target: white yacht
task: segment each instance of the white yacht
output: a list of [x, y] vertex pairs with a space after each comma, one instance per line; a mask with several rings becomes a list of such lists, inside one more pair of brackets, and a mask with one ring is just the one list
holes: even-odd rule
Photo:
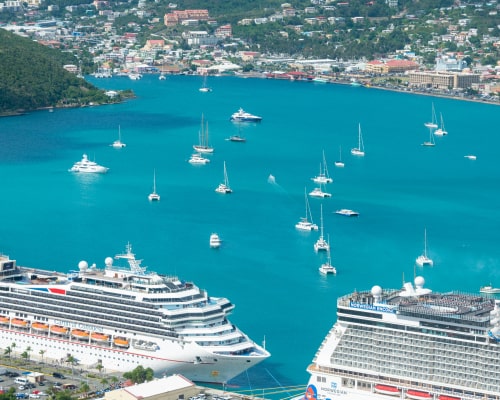
[[188, 161], [188, 162], [195, 165], [203, 165], [209, 163], [210, 161], [209, 159], [204, 157], [199, 153], [193, 153]]
[[333, 196], [330, 194], [332, 193], [324, 192], [321, 187], [322, 186], [315, 188], [308, 194], [312, 197], [324, 198]]
[[229, 185], [228, 177], [227, 173], [226, 164], [224, 160], [224, 182], [219, 184], [215, 191], [222, 194], [231, 194], [232, 192], [232, 190]]
[[206, 126], [205, 128], [203, 115], [202, 115], [200, 132], [199, 133], [199, 143], [195, 145], [193, 145], [194, 150], [198, 152], [199, 153], [212, 153], [214, 152], [214, 148], [209, 144], [209, 138], [208, 123], [207, 121]]
[[329, 252], [330, 250], [330, 246], [328, 242], [324, 239], [323, 224], [323, 219], [322, 204], [321, 207], [321, 217], [320, 232], [320, 236], [314, 245], [314, 250], [317, 252], [321, 251], [325, 251]]
[[424, 249], [423, 254], [417, 257], [416, 260], [416, 264], [422, 267], [425, 266], [433, 266], [433, 260], [427, 256], [427, 242], [426, 229], [424, 229]]
[[336, 210], [335, 213], [341, 215], [351, 217], [359, 216], [359, 213], [355, 211], [348, 209], [338, 209], [340, 210]]
[[154, 169], [153, 189], [152, 194], [151, 192], [148, 196], [148, 199], [151, 201], [160, 201], [160, 196], [156, 191], [156, 174]]
[[222, 242], [222, 240], [221, 239], [217, 233], [213, 233], [210, 235], [209, 244], [211, 248], [218, 248], [221, 246]]
[[304, 231], [309, 231], [318, 230], [318, 225], [313, 222], [312, 215], [310, 208], [306, 191], [306, 189], [304, 189], [305, 205], [305, 216], [300, 218], [300, 221], [295, 225], [296, 229]]
[[323, 275], [336, 275], [336, 268], [332, 265], [331, 261], [330, 248], [328, 248], [327, 255], [327, 261], [320, 266], [319, 268], [319, 272]]
[[321, 184], [326, 184], [331, 183], [334, 181], [333, 180], [329, 175], [326, 159], [324, 151], [323, 152], [323, 159], [319, 169], [319, 174], [311, 179], [316, 183]]
[[230, 119], [231, 121], [242, 122], [260, 122], [262, 119], [262, 117], [254, 115], [244, 111], [241, 107], [237, 112], [233, 113]]
[[40, 269], [16, 265], [16, 261], [4, 255], [0, 256], [0, 347], [5, 348], [15, 342], [32, 350], [31, 357], [43, 361], [40, 355], [44, 351], [51, 360], [61, 360], [71, 354], [77, 356], [79, 367], [91, 370], [101, 365], [105, 371], [128, 372], [139, 366], [152, 369], [156, 376], [180, 374], [192, 381], [223, 384], [269, 357], [269, 352], [254, 342], [228, 319], [235, 307], [228, 299], [211, 295], [204, 289], [198, 287], [191, 281], [179, 278], [172, 273], [177, 269], [175, 265], [164, 265], [160, 267], [162, 274], [149, 271], [135, 256], [129, 243], [124, 253], [105, 258], [102, 267], [81, 260], [69, 274], [55, 272], [55, 268]]
[[117, 148], [122, 148], [126, 147], [126, 144], [121, 141], [121, 130], [119, 125], [118, 135], [118, 139], [114, 141], [111, 145], [112, 147]]
[[500, 305], [496, 299], [447, 288], [442, 292], [436, 292], [424, 287], [425, 279], [418, 275], [413, 282], [403, 282], [402, 288], [384, 288], [377, 284], [368, 289], [359, 289], [360, 282], [356, 282], [357, 289], [337, 299], [335, 323], [322, 341], [307, 371], [311, 374], [303, 399], [371, 400], [410, 399], [428, 400], [481, 400], [499, 397], [499, 385]]
[[69, 170], [70, 172], [91, 173], [106, 173], [109, 169], [109, 168], [99, 165], [95, 162], [89, 160], [87, 154], [83, 154], [82, 160], [75, 163]]

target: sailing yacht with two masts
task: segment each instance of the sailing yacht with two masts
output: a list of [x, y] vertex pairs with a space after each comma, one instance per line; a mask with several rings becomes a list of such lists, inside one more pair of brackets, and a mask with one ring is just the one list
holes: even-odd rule
[[199, 153], [212, 153], [214, 152], [214, 148], [209, 144], [209, 139], [208, 122], [206, 123], [206, 127], [205, 127], [203, 114], [202, 114], [200, 131], [199, 134], [199, 143], [195, 145], [193, 145], [194, 150], [198, 152]]

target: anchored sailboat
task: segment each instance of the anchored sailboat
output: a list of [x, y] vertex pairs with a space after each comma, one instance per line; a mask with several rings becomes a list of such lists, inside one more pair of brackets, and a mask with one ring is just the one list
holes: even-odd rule
[[148, 195], [148, 199], [151, 201], [158, 201], [160, 200], [160, 196], [156, 191], [156, 174], [154, 169], [153, 184], [153, 192]]
[[232, 190], [229, 185], [228, 177], [227, 173], [226, 164], [224, 160], [224, 182], [219, 184], [219, 186], [214, 190], [217, 192], [223, 194], [228, 194], [232, 193]]

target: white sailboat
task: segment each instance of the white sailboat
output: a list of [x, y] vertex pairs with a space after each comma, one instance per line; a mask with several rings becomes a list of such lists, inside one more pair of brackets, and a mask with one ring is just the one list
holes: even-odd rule
[[305, 203], [305, 217], [301, 217], [300, 221], [295, 225], [296, 229], [306, 231], [318, 230], [318, 228], [317, 224], [313, 223], [312, 215], [311, 212], [307, 196], [306, 189], [305, 187], [304, 191]]
[[448, 133], [445, 129], [443, 117], [442, 113], [440, 113], [440, 127], [434, 131], [434, 134], [438, 136], [443, 136], [448, 134]]
[[435, 110], [434, 103], [432, 103], [431, 120], [432, 121], [424, 123], [425, 126], [431, 129], [435, 129], [438, 128], [437, 119]]
[[422, 146], [431, 147], [435, 146], [434, 134], [433, 133], [433, 128], [429, 128], [429, 140], [422, 143]]
[[195, 145], [193, 145], [193, 147], [197, 152], [202, 153], [212, 153], [214, 152], [214, 148], [209, 145], [209, 144], [208, 121], [206, 124], [206, 128], [205, 128], [203, 115], [202, 113], [201, 126], [199, 134], [199, 144]]
[[426, 229], [424, 229], [424, 250], [423, 254], [417, 257], [416, 260], [416, 264], [423, 267], [424, 266], [433, 266], [433, 260], [427, 256], [427, 242]]
[[325, 154], [323, 149], [323, 159], [321, 164], [320, 165], [320, 169], [319, 173], [316, 177], [312, 178], [311, 178], [315, 183], [322, 184], [332, 183], [333, 179], [329, 176], [326, 159]]
[[323, 275], [335, 275], [336, 273], [336, 269], [331, 263], [330, 247], [329, 249], [328, 247], [327, 254], [327, 261], [324, 263], [319, 267], [319, 272]]
[[222, 194], [228, 194], [232, 193], [232, 190], [229, 185], [228, 177], [227, 173], [226, 164], [224, 160], [224, 182], [219, 184], [215, 191]]
[[361, 127], [359, 123], [358, 130], [358, 147], [356, 148], [352, 148], [351, 150], [351, 154], [357, 156], [364, 156], [365, 154], [364, 149], [364, 145], [361, 131]]
[[158, 201], [160, 200], [160, 196], [156, 191], [156, 174], [154, 169], [153, 184], [153, 192], [148, 195], [148, 199], [151, 201]]
[[313, 189], [309, 194], [312, 197], [324, 198], [333, 196], [330, 193], [323, 191], [321, 183], [320, 186]]
[[205, 73], [204, 76], [203, 83], [199, 90], [201, 92], [210, 92], [213, 90], [207, 86], [207, 76]]
[[343, 168], [345, 165], [343, 161], [342, 160], [342, 150], [340, 145], [339, 147], [339, 158], [336, 162], [335, 160], [335, 166], [339, 168]]
[[119, 125], [118, 135], [118, 139], [114, 141], [111, 145], [112, 147], [117, 148], [121, 148], [126, 147], [126, 144], [121, 141], [121, 130]]
[[323, 219], [322, 204], [321, 206], [321, 216], [320, 235], [319, 239], [315, 242], [314, 246], [314, 250], [317, 252], [322, 251], [329, 251], [330, 249], [329, 243], [324, 239], [323, 226]]
[[209, 242], [210, 248], [218, 248], [221, 246], [222, 242], [221, 238], [220, 237], [217, 233], [212, 233], [210, 236]]

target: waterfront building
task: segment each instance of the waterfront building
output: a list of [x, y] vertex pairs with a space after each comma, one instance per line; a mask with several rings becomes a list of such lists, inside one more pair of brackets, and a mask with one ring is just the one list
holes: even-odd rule
[[408, 80], [410, 88], [411, 87], [441, 89], [465, 89], [470, 87], [475, 83], [479, 83], [480, 79], [480, 75], [471, 73], [461, 73], [457, 72], [453, 73], [438, 71], [410, 71], [408, 74]]

